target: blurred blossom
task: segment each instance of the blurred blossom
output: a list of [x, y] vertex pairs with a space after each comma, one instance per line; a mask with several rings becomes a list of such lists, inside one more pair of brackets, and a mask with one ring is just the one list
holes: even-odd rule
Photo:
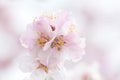
[[105, 80], [102, 75], [100, 71], [99, 64], [96, 62], [91, 63], [87, 63], [84, 61], [80, 62], [76, 65], [74, 66], [73, 67], [71, 70], [65, 70], [69, 72], [66, 73], [70, 73], [67, 75], [67, 80], [69, 79], [70, 80]]
[[0, 70], [4, 68], [9, 67], [12, 62], [19, 53], [21, 50], [21, 45], [19, 45], [19, 41], [18, 37], [19, 37], [17, 33], [15, 33], [15, 32], [12, 28], [13, 24], [12, 26], [13, 14], [11, 6], [12, 5], [8, 2], [10, 1], [0, 1], [0, 39], [1, 37], [0, 41], [0, 45], [1, 43], [0, 48]]

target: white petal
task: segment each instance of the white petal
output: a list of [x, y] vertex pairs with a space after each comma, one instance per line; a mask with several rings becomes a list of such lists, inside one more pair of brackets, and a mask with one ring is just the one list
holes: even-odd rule
[[37, 70], [32, 73], [30, 79], [33, 80], [45, 80], [47, 74], [46, 73], [44, 70], [40, 69], [41, 70]]
[[36, 60], [32, 57], [27, 55], [22, 55], [24, 56], [20, 56], [19, 59], [19, 65], [20, 69], [24, 72], [30, 72], [35, 70], [38, 65], [38, 63], [34, 61]]

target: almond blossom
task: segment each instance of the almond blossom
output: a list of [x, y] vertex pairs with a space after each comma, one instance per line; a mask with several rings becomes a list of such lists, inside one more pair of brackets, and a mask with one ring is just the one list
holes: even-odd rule
[[84, 42], [84, 38], [80, 37], [80, 35], [77, 31], [76, 29], [76, 25], [72, 19], [71, 19], [69, 14], [67, 12], [63, 11], [59, 11], [51, 14], [46, 13], [41, 16], [37, 19], [34, 20], [34, 22], [28, 25], [27, 29], [22, 35], [20, 39], [22, 45], [29, 50], [30, 54], [32, 57], [33, 63], [30, 63], [31, 65], [36, 63], [36, 65], [35, 69], [41, 69], [45, 71], [47, 74], [50, 70], [54, 70], [55, 69], [66, 60], [79, 61], [84, 53], [84, 49], [85, 45]]

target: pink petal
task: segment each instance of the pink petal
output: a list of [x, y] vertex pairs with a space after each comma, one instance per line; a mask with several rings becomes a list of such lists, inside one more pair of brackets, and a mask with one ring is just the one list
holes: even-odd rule
[[62, 26], [68, 21], [69, 21], [70, 17], [69, 19], [69, 14], [67, 12], [63, 11], [59, 11], [55, 13], [57, 14], [53, 15], [56, 17], [55, 21], [53, 21], [53, 23], [55, 27], [57, 32], [60, 30], [61, 30]]
[[35, 30], [33, 26], [33, 25], [30, 24], [29, 26], [28, 24], [27, 31], [22, 34], [20, 38], [21, 44], [25, 47], [30, 49], [34, 47], [36, 43], [35, 43], [38, 38], [38, 35]]
[[65, 49], [63, 53], [64, 55], [65, 53], [65, 56], [74, 61], [77, 61], [81, 59], [81, 58], [85, 53], [84, 49], [85, 47], [85, 40], [81, 38], [80, 37], [75, 35], [72, 33], [68, 34], [70, 35], [65, 36], [65, 38], [64, 39], [66, 43], [63, 49]]
[[52, 32], [52, 30], [50, 26], [49, 21], [46, 19], [48, 18], [40, 17], [39, 20], [34, 22], [33, 24], [35, 28], [38, 33], [43, 33], [49, 36], [51, 36]]

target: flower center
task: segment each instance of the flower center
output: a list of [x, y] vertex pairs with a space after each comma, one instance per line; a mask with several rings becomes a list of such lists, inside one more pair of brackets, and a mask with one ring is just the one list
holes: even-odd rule
[[51, 45], [51, 49], [52, 48], [56, 47], [58, 51], [60, 51], [62, 47], [65, 43], [63, 40], [64, 35], [63, 37], [63, 35], [58, 35], [60, 36], [57, 36], [54, 40]]
[[41, 48], [43, 48], [46, 42], [48, 42], [50, 39], [50, 37], [45, 35], [42, 33], [41, 32], [40, 37], [38, 40], [39, 43]]
[[43, 69], [47, 74], [48, 72], [48, 67], [45, 65], [40, 63], [38, 67], [36, 68], [39, 69]]
[[[53, 48], [55, 47], [58, 51], [60, 51], [62, 47], [65, 43], [65, 41], [63, 39], [64, 36], [62, 35], [60, 35], [56, 37], [51, 44], [50, 47]], [[40, 36], [39, 40], [38, 38], [38, 43], [39, 43], [41, 48], [43, 48], [45, 44], [49, 41], [50, 41], [50, 37], [45, 35], [46, 34], [41, 33]]]

